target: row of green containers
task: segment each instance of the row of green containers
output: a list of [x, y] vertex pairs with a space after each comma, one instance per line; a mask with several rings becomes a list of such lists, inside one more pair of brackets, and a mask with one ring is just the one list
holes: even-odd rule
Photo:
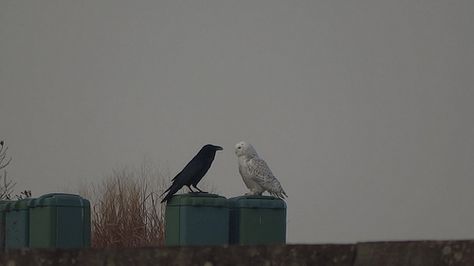
[[90, 205], [89, 201], [77, 195], [60, 193], [53, 193], [44, 195], [38, 198], [32, 198], [14, 201], [0, 201], [0, 249], [13, 249], [30, 247], [33, 248], [76, 248], [89, 247], [91, 234], [90, 225]]
[[191, 193], [174, 196], [167, 205], [165, 216], [165, 245], [210, 245], [237, 244], [244, 245], [267, 244], [284, 244], [286, 240], [286, 205], [283, 200], [268, 196], [242, 196], [228, 199], [214, 194], [198, 194]]

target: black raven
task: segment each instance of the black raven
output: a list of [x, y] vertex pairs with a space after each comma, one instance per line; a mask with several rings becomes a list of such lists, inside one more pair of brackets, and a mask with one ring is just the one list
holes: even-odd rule
[[194, 157], [184, 168], [180, 173], [179, 173], [172, 179], [173, 183], [161, 196], [167, 192], [168, 193], [161, 202], [162, 203], [169, 200], [176, 192], [184, 186], [187, 186], [191, 192], [194, 192], [191, 187], [192, 186], [200, 192], [206, 193], [196, 186], [207, 172], [211, 165], [215, 157], [216, 151], [224, 149], [222, 147], [208, 144], [201, 148], [201, 149]]

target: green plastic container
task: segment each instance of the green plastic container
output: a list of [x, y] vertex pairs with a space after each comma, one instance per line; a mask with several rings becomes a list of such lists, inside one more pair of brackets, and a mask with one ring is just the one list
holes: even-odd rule
[[250, 245], [263, 244], [284, 244], [286, 241], [286, 204], [283, 200], [269, 196], [242, 196], [229, 199], [230, 205], [230, 244]]
[[6, 230], [5, 222], [6, 212], [6, 205], [12, 201], [6, 201], [2, 200], [1, 202], [0, 200], [0, 250], [4, 250], [5, 248], [5, 236]]
[[54, 193], [50, 193], [42, 196], [29, 202], [30, 212], [30, 218], [29, 231], [30, 235], [29, 242], [31, 248], [77, 248], [90, 247], [91, 228], [90, 223], [90, 202], [86, 199], [74, 194]]
[[228, 244], [229, 230], [229, 216], [228, 201], [224, 197], [213, 194], [201, 193], [191, 193], [185, 194], [175, 195], [168, 203], [166, 207], [165, 220], [165, 245], [169, 246], [176, 245], [182, 246], [185, 245], [219, 245]]
[[29, 211], [28, 204], [32, 199], [25, 199], [7, 203], [5, 207], [5, 249], [13, 249], [24, 248], [28, 247], [29, 241]]

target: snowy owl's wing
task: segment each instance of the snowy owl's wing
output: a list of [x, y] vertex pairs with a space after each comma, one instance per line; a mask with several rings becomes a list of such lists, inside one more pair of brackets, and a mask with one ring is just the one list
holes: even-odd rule
[[268, 166], [265, 161], [259, 158], [253, 158], [248, 165], [250, 174], [254, 177], [254, 181], [264, 188], [271, 194], [278, 197], [282, 198], [287, 195], [282, 188], [280, 183], [275, 177]]
[[259, 158], [254, 158], [249, 161], [248, 166], [249, 168], [249, 172], [252, 176], [256, 177], [256, 181], [263, 185], [266, 183], [270, 182], [274, 178], [273, 174], [269, 168], [265, 161]]

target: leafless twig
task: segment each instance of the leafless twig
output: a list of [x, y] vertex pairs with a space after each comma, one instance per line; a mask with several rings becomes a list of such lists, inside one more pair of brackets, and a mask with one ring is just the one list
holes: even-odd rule
[[1, 141], [0, 142], [0, 169], [2, 169], [4, 168], [11, 162], [12, 158], [7, 158], [7, 156], [6, 154], [8, 150], [8, 147], [3, 144], [5, 144], [3, 140]]

